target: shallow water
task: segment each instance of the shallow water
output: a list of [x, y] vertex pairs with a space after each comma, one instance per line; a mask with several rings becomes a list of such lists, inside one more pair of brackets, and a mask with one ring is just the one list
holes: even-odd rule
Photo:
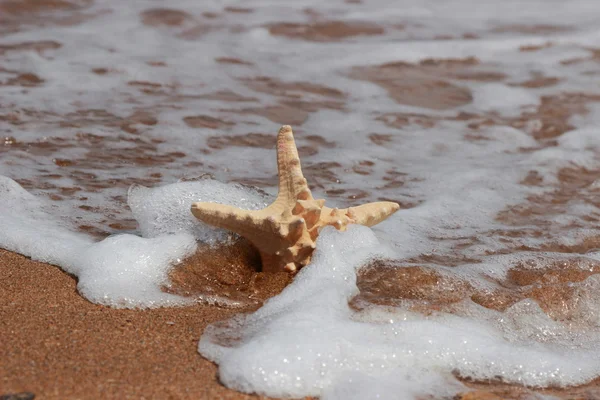
[[[0, 246], [58, 265], [79, 277], [79, 291], [92, 301], [126, 308], [189, 303], [192, 299], [165, 292], [170, 268], [196, 251], [196, 242], [212, 244], [226, 240], [226, 233], [198, 224], [187, 210], [192, 201], [221, 201], [252, 209], [263, 207], [276, 192], [275, 134], [280, 124], [293, 124], [304, 173], [315, 196], [341, 207], [377, 200], [396, 200], [403, 209], [379, 226], [356, 233], [324, 232], [316, 260], [282, 293], [253, 315], [212, 328], [201, 340], [200, 352], [220, 364], [221, 379], [230, 387], [277, 396], [369, 397], [361, 391], [378, 383], [383, 397], [405, 392], [408, 399], [418, 395], [450, 396], [463, 389], [453, 376], [544, 386], [579, 385], [600, 376], [599, 218], [600, 116], [598, 4], [587, 1], [470, 2], [456, 1], [281, 2], [128, 2], [90, 1], [0, 1], [0, 171]], [[213, 293], [200, 298], [231, 306], [232, 302]], [[258, 187], [223, 185], [214, 180]]]

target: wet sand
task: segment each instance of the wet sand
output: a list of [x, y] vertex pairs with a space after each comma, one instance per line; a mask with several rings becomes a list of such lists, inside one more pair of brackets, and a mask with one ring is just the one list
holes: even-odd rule
[[76, 279], [53, 266], [34, 261], [11, 252], [0, 250], [0, 396], [10, 393], [31, 392], [39, 399], [254, 399], [266, 397], [249, 396], [227, 389], [218, 383], [216, 366], [199, 355], [197, 351], [198, 340], [206, 326], [212, 322], [227, 318], [240, 311], [198, 304], [188, 307], [145, 310], [120, 310], [90, 303], [76, 292]]

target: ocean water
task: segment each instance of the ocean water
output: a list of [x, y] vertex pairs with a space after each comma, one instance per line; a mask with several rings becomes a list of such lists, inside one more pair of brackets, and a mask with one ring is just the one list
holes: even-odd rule
[[199, 340], [199, 353], [219, 364], [219, 379], [230, 388], [278, 397], [319, 396], [326, 399], [448, 397], [465, 390], [461, 378], [507, 382], [536, 387], [563, 387], [583, 384], [600, 376], [600, 201], [600, 47], [599, 5], [590, 1], [330, 1], [146, 1], [85, 1], [0, 3], [0, 247], [57, 265], [78, 277], [78, 291], [91, 301], [114, 307], [184, 306], [198, 300], [164, 292], [169, 270], [196, 251], [199, 242], [218, 246], [227, 233], [197, 222], [188, 210], [193, 201], [216, 201], [254, 210], [266, 206], [276, 193], [275, 137], [280, 124], [293, 125], [304, 172], [315, 197], [340, 208], [382, 199], [399, 202], [401, 210], [374, 228], [354, 226], [346, 232], [323, 229], [312, 261], [281, 294], [268, 300], [258, 311], [210, 326]]

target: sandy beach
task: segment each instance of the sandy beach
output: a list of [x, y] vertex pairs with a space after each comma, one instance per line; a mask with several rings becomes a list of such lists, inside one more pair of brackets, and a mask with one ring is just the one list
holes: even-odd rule
[[76, 290], [76, 280], [56, 267], [46, 264], [32, 261], [20, 255], [0, 250], [0, 336], [2, 340], [0, 348], [0, 395], [30, 391], [38, 399], [255, 399], [263, 397], [245, 395], [228, 389], [218, 383], [216, 366], [199, 355], [197, 351], [198, 340], [205, 327], [212, 322], [227, 318], [239, 311], [203, 305], [187, 307], [144, 310], [121, 310], [93, 304], [81, 297]]

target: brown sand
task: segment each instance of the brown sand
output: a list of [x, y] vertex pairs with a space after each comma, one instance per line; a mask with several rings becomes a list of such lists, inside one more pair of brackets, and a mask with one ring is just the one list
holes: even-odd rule
[[18, 392], [33, 392], [38, 399], [246, 399], [266, 398], [246, 395], [227, 389], [218, 383], [216, 366], [200, 356], [196, 349], [200, 337], [207, 324], [229, 317], [238, 311], [203, 305], [178, 308], [165, 308], [149, 310], [121, 310], [93, 304], [81, 297], [76, 290], [76, 280], [59, 269], [4, 250], [0, 251], [0, 395]]
[[261, 273], [261, 265], [260, 254], [250, 242], [243, 238], [237, 238], [219, 246], [200, 245], [197, 252], [172, 269], [169, 274], [170, 284], [162, 290], [183, 296], [204, 298], [212, 304], [226, 305], [230, 308], [243, 309], [258, 308], [263, 302], [281, 292], [292, 280], [291, 275], [283, 271], [275, 273]]

